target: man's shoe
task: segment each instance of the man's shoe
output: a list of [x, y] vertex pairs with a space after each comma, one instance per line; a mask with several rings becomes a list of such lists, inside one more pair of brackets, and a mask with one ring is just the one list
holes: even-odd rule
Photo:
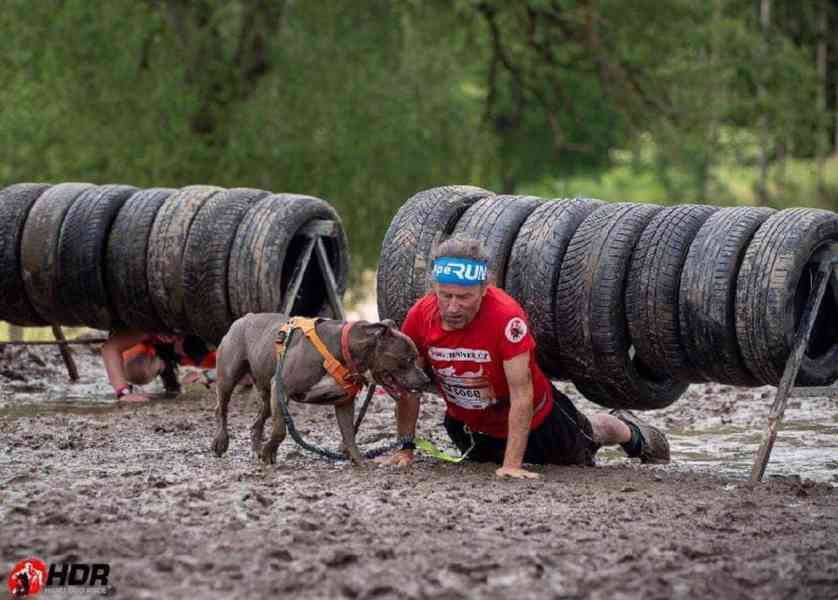
[[165, 392], [172, 394], [176, 394], [180, 393], [181, 389], [180, 383], [178, 377], [178, 365], [173, 362], [166, 362], [164, 368], [159, 374], [164, 386]]
[[628, 456], [633, 457], [639, 457], [644, 464], [665, 464], [670, 462], [670, 451], [669, 444], [664, 434], [657, 428], [646, 423], [628, 410], [612, 410], [611, 414], [628, 425], [630, 429], [636, 428], [640, 435], [640, 448], [638, 452]]

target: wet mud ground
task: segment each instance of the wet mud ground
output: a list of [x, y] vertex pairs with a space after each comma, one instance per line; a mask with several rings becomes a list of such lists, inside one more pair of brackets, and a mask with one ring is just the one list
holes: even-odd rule
[[[24, 350], [13, 356], [7, 350], [0, 358], [0, 551], [4, 579], [14, 562], [34, 555], [48, 562], [109, 562], [110, 597], [121, 598], [747, 598], [838, 598], [838, 401], [823, 398], [792, 401], [763, 484], [752, 487], [746, 477], [773, 395], [773, 388], [737, 389], [717, 385], [695, 386], [673, 407], [644, 415], [671, 433], [674, 461], [669, 466], [642, 466], [613, 451], [602, 453], [597, 468], [537, 467], [544, 477], [537, 481], [497, 480], [492, 465], [447, 464], [422, 456], [408, 469], [333, 463], [302, 452], [289, 438], [280, 448], [278, 465], [265, 468], [249, 452], [248, 429], [258, 410], [255, 397], [239, 392], [231, 405], [231, 450], [220, 460], [208, 451], [214, 429], [213, 394], [194, 386], [179, 397], [140, 404], [113, 403], [94, 350], [79, 350], [82, 382], [70, 386], [51, 349]], [[298, 426], [308, 440], [334, 448], [340, 440], [331, 408], [292, 406]], [[393, 427], [390, 399], [376, 397], [358, 438], [369, 448], [389, 437]], [[419, 430], [442, 444], [442, 402], [429, 398], [423, 407]], [[579, 401], [585, 412], [598, 408]]]

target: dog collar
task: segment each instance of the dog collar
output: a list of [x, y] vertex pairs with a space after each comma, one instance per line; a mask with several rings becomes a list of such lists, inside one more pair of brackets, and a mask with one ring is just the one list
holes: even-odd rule
[[349, 343], [349, 336], [352, 329], [356, 323], [355, 321], [347, 321], [342, 328], [341, 333], [341, 351], [342, 357], [353, 376], [360, 376], [360, 371], [351, 354]]
[[[353, 358], [349, 346], [349, 337], [351, 329], [357, 323], [353, 321], [348, 321], [343, 327], [341, 333], [341, 351], [343, 360], [350, 370], [348, 378], [351, 378], [351, 384], [357, 387], [355, 394], [359, 393], [362, 386], [366, 381], [364, 375]], [[401, 398], [401, 396], [409, 391], [403, 386], [393, 377], [389, 375], [391, 381], [389, 385], [381, 381], [376, 382], [380, 385], [395, 399]]]

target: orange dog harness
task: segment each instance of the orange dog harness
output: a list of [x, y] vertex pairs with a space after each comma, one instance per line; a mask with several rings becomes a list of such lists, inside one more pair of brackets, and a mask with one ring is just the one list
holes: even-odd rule
[[335, 404], [339, 406], [352, 402], [361, 389], [365, 380], [364, 376], [357, 372], [355, 365], [351, 357], [348, 344], [349, 333], [355, 322], [346, 322], [341, 331], [341, 352], [344, 360], [354, 371], [349, 369], [331, 354], [316, 332], [316, 324], [324, 319], [316, 318], [292, 317], [280, 328], [275, 342], [277, 359], [281, 360], [284, 356], [291, 333], [295, 329], [300, 329], [309, 341], [324, 359], [323, 366], [327, 372], [344, 390], [347, 398]]

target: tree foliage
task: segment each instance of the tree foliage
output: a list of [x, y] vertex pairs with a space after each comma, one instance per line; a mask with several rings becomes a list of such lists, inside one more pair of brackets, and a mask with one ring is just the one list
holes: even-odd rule
[[[672, 202], [724, 199], [713, 169], [721, 164], [777, 163], [788, 157], [816, 159], [835, 147], [837, 41], [822, 33], [837, 29], [836, 0], [769, 0], [772, 18], [767, 28], [755, 4], [734, 1], [502, 0], [367, 0], [363, 2], [212, 0], [117, 0], [100, 4], [79, 0], [7, 0], [0, 15], [0, 87], [1, 182], [79, 180], [165, 187], [202, 183], [314, 194], [331, 201], [345, 218], [356, 265], [374, 265], [383, 231], [400, 203], [417, 190], [445, 183], [469, 183], [511, 192], [540, 181], [608, 170], [620, 152], [631, 151], [636, 172], [651, 173], [665, 188]], [[817, 52], [825, 52], [827, 69], [819, 71]]]

